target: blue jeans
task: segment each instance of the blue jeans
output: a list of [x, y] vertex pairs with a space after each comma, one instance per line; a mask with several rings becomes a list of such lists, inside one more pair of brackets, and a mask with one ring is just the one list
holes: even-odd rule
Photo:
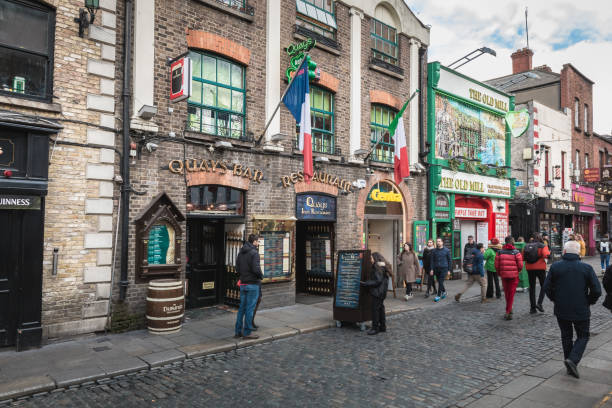
[[[240, 285], [240, 306], [238, 312], [235, 328], [235, 334], [238, 335], [242, 334], [242, 335], [246, 336], [250, 335], [253, 329], [252, 324], [254, 311], [258, 300], [260, 287], [256, 284]], [[244, 331], [242, 330], [244, 325]]]
[[[610, 254], [609, 253], [607, 254], [600, 254], [601, 269], [607, 269], [609, 265], [610, 258]], [[605, 266], [604, 268], [604, 264], [605, 262]]]
[[[589, 327], [590, 323], [589, 319], [582, 321], [572, 321], [560, 319], [558, 317], [558, 323], [560, 328], [563, 350], [565, 359], [569, 359], [576, 364], [579, 363], [586, 348], [589, 338]], [[573, 331], [576, 331], [577, 338], [573, 342]]]

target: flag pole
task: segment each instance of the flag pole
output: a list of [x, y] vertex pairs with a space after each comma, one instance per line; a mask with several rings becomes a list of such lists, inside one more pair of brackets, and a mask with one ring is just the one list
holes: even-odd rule
[[[282, 95], [271, 116], [268, 120], [261, 134], [255, 143], [255, 147], [259, 146], [263, 137], [264, 137], [267, 130], [271, 123], [271, 122], [278, 111], [283, 100], [293, 81], [297, 75], [294, 75], [289, 82]], [[306, 59], [309, 54], [308, 52], [305, 52], [304, 58], [300, 62], [298, 66], [298, 71]]]
[[[363, 158], [364, 163], [369, 158], [373, 151], [380, 142], [385, 134], [388, 133], [388, 129], [387, 132], [383, 133], [376, 142], [370, 149], [367, 155]], [[401, 113], [403, 116], [404, 110], [405, 112], [405, 107], [407, 107], [411, 101], [416, 95], [418, 92], [419, 94], [419, 89], [416, 89], [405, 104], [403, 109]]]

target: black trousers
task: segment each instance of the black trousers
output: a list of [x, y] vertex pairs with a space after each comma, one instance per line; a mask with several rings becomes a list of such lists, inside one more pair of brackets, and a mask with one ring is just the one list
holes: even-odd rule
[[371, 295], [372, 305], [372, 328], [376, 330], [386, 330], [386, 319], [384, 303], [384, 298], [376, 297]]
[[[558, 322], [561, 332], [561, 337], [564, 354], [565, 359], [569, 359], [576, 364], [579, 363], [586, 348], [590, 334], [589, 330], [590, 324], [590, 320], [578, 321], [563, 320], [558, 318]], [[573, 330], [575, 329], [577, 337], [575, 341], [573, 341]]]
[[540, 285], [540, 290], [537, 303], [538, 305], [542, 304], [545, 294], [543, 288], [546, 272], [545, 270], [528, 270], [529, 288], [530, 303], [532, 310], [536, 305], [535, 293], [536, 289], [536, 277], [539, 281]]
[[438, 289], [437, 293], [440, 297], [445, 291], [444, 281], [446, 277], [448, 270], [449, 269], [434, 269], [434, 274], [438, 281]]
[[433, 289], [432, 293], [436, 293], [436, 287], [434, 275], [430, 275], [429, 272], [426, 272], [425, 274], [427, 281], [427, 293], [429, 293], [431, 288], [434, 288]]
[[410, 295], [412, 292], [412, 283], [408, 282], [405, 281], [406, 289], [406, 295]]
[[499, 277], [497, 273], [491, 271], [487, 271], [487, 284], [486, 297], [488, 298], [492, 298], [493, 296], [493, 285], [495, 285], [495, 294], [498, 299], [501, 298], [501, 291], [499, 281]]

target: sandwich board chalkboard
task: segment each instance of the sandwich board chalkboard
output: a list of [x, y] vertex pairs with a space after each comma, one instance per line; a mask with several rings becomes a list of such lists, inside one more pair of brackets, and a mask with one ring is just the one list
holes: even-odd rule
[[343, 322], [360, 323], [363, 331], [365, 328], [365, 322], [371, 320], [371, 300], [367, 288], [361, 286], [360, 281], [370, 280], [372, 264], [369, 250], [342, 250], [338, 252], [334, 297], [333, 317], [339, 328]]

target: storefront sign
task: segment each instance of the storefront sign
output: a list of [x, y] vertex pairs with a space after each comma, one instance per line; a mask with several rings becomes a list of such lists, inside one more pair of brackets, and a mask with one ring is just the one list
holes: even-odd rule
[[441, 208], [448, 208], [449, 206], [449, 199], [447, 195], [445, 194], [436, 194], [435, 199], [435, 206]]
[[587, 182], [596, 182], [600, 181], [600, 175], [599, 168], [588, 168], [583, 170], [584, 177], [584, 181]]
[[[352, 184], [349, 180], [341, 179], [337, 176], [318, 171], [315, 171], [311, 180], [314, 182], [318, 182], [331, 185], [336, 187], [347, 192], [352, 192]], [[301, 171], [284, 176], [281, 176], [281, 182], [283, 187], [286, 188], [293, 184], [305, 181], [303, 172]]]
[[573, 214], [578, 212], [578, 204], [574, 202], [568, 201], [555, 200], [547, 199], [541, 199], [541, 206], [542, 212], [547, 213], [554, 213]]
[[434, 217], [437, 219], [450, 219], [450, 212], [448, 211], [435, 210]]
[[181, 101], [190, 97], [192, 92], [192, 67], [190, 57], [182, 57], [171, 63], [170, 68], [171, 87], [170, 92], [170, 100], [173, 102]]
[[441, 66], [440, 75], [437, 88], [458, 96], [474, 101], [480, 104], [485, 105], [491, 109], [504, 113], [508, 111], [510, 103], [510, 98], [506, 95], [479, 84], [467, 78], [457, 74]]
[[529, 126], [530, 121], [530, 117], [529, 112], [525, 109], [518, 111], [511, 111], [506, 113], [505, 119], [509, 129], [513, 137], [519, 137], [524, 134], [527, 130]]
[[11, 195], [0, 195], [0, 209], [32, 210], [41, 210], [41, 196], [33, 196]]
[[460, 172], [455, 172], [445, 169], [441, 169], [441, 180], [437, 190], [442, 191], [466, 194], [471, 194], [498, 197], [511, 198], [511, 188], [509, 179], [502, 179]]
[[455, 217], [460, 218], [475, 218], [482, 219], [487, 217], [487, 209], [471, 208], [459, 207], [455, 207]]
[[288, 81], [291, 81], [292, 73], [296, 71], [299, 67], [300, 63], [304, 57], [306, 52], [313, 48], [317, 42], [311, 38], [307, 38], [306, 40], [300, 43], [296, 44], [292, 44], [287, 47], [286, 51], [290, 58], [290, 65], [286, 71], [286, 76]]
[[296, 218], [300, 220], [334, 221], [336, 220], [336, 198], [330, 196], [314, 194], [298, 194], [296, 197]]
[[210, 172], [222, 174], [229, 172], [235, 176], [240, 177], [244, 177], [259, 184], [263, 177], [263, 171], [256, 169], [252, 169], [249, 167], [238, 163], [234, 164], [221, 160], [197, 159], [187, 159], [185, 160], [171, 160], [168, 165], [168, 169], [173, 173], [182, 175], [186, 172]]
[[579, 212], [583, 213], [596, 213], [595, 204], [594, 188], [572, 184], [572, 200], [579, 204]]
[[371, 199], [375, 201], [396, 202], [402, 202], [402, 198], [401, 194], [391, 191], [387, 192], [381, 191], [378, 189], [373, 189], [371, 192]]

